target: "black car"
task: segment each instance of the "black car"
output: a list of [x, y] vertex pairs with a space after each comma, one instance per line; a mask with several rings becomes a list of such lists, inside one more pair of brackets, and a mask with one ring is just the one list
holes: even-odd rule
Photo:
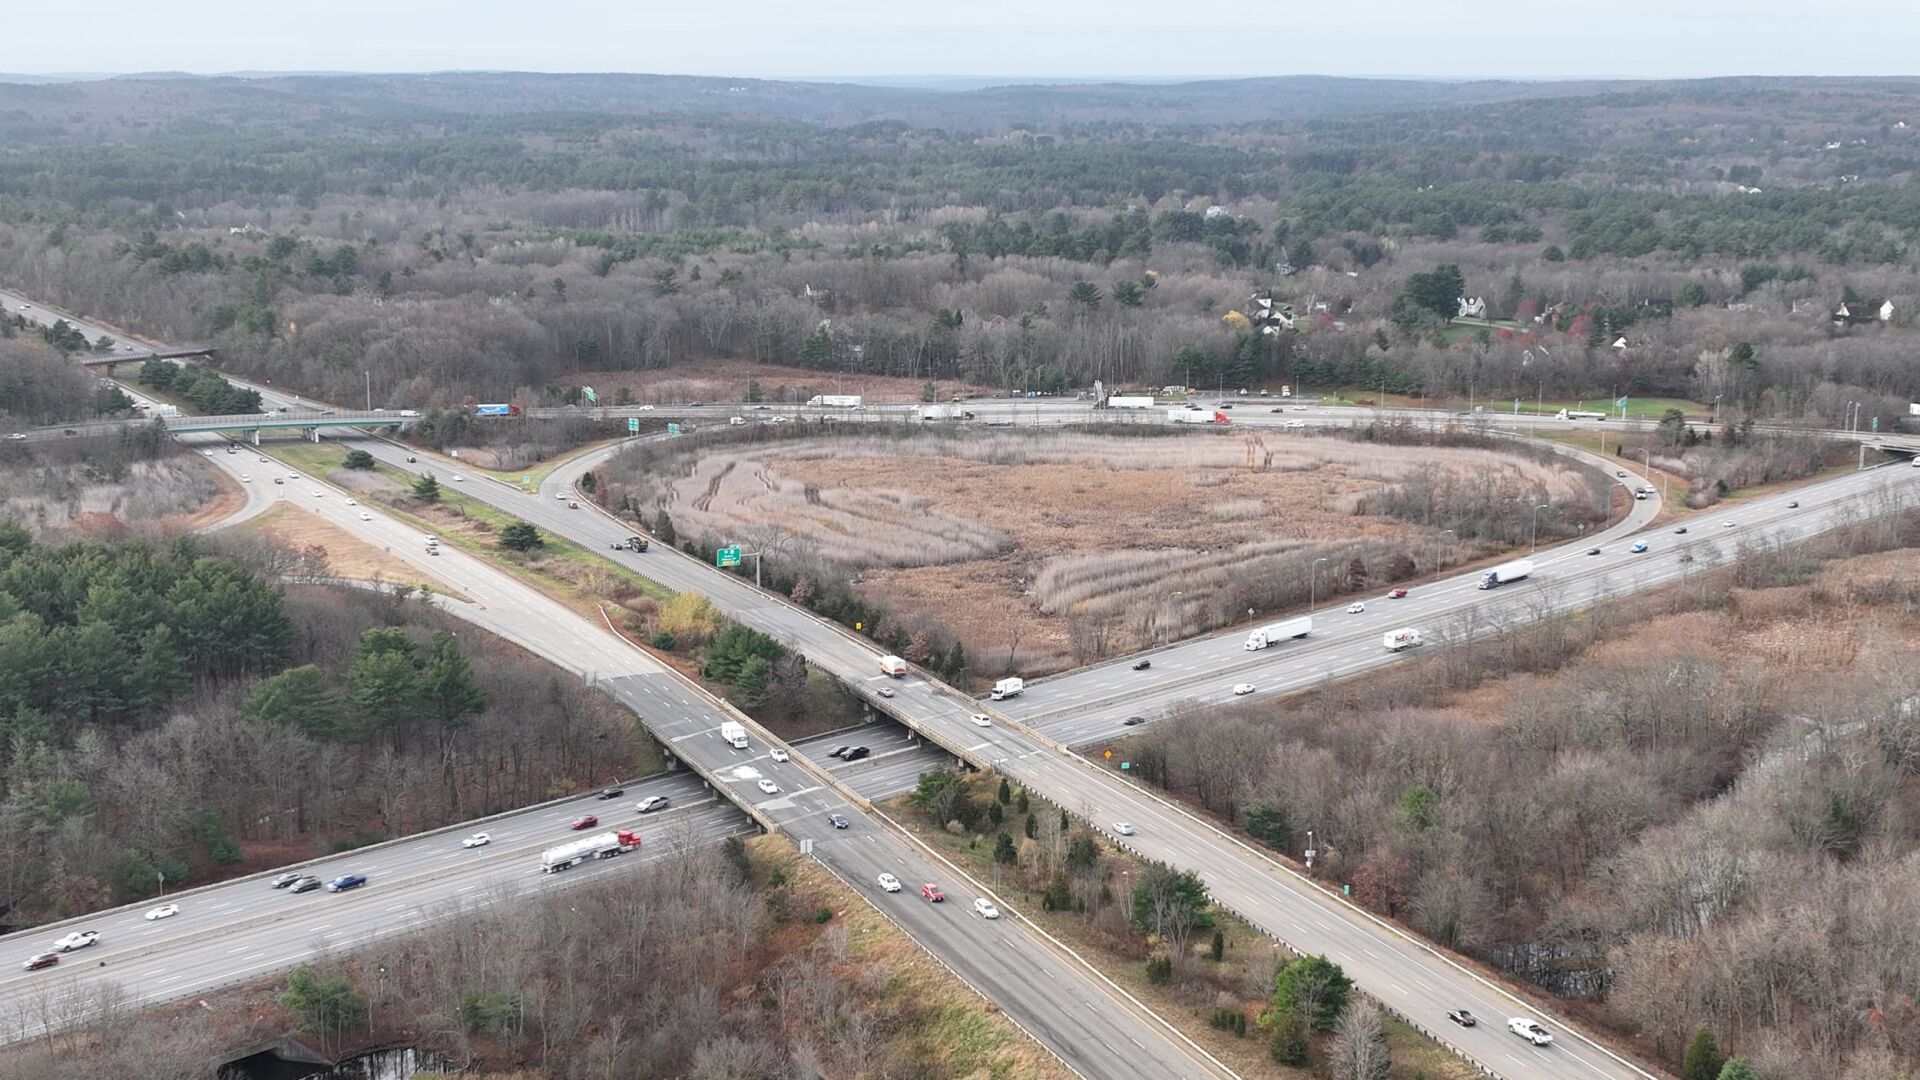
[[849, 826], [849, 821], [843, 816], [835, 813], [827, 815], [827, 821], [834, 829], [847, 829]]
[[870, 749], [861, 745], [850, 749], [843, 755], [843, 760], [850, 762], [864, 758], [870, 755]]
[[301, 876], [291, 885], [290, 891], [294, 893], [302, 893], [322, 888], [323, 883], [320, 878], [309, 876]]
[[1472, 1027], [1477, 1026], [1477, 1018], [1466, 1009], [1448, 1011], [1448, 1018], [1453, 1022], [1463, 1027]]
[[287, 887], [302, 879], [304, 875], [296, 872], [289, 872], [278, 875], [271, 882], [272, 887], [277, 889]]
[[1143, 659], [1133, 664], [1131, 669], [1137, 671], [1146, 670], [1151, 668], [1151, 661]]
[[1788, 508], [1797, 508], [1801, 505], [1798, 500], [1788, 502]]
[[1685, 526], [1679, 526], [1674, 531], [1675, 534], [1686, 534], [1690, 530]]
[[615, 787], [609, 787], [601, 790], [596, 797], [600, 800], [609, 800], [622, 797], [625, 793], [623, 788]]
[[828, 756], [834, 758], [843, 758], [852, 747], [844, 745], [835, 748], [829, 752]]
[[1123, 721], [1123, 726], [1138, 726], [1145, 723], [1146, 719], [1141, 716], [1130, 716]]

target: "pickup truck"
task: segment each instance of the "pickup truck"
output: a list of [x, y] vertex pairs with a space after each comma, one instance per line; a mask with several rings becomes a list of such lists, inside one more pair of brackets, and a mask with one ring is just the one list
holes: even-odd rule
[[1509, 1020], [1509, 1029], [1515, 1034], [1527, 1040], [1535, 1046], [1547, 1046], [1553, 1042], [1553, 1034], [1529, 1018], [1516, 1017]]
[[69, 952], [97, 944], [99, 937], [98, 931], [74, 931], [55, 942], [53, 947], [62, 953]]

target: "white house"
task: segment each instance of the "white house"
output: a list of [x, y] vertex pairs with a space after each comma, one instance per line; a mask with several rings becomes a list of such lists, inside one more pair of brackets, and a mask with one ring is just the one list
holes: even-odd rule
[[1483, 297], [1461, 297], [1456, 299], [1458, 308], [1456, 317], [1484, 318], [1486, 314], [1486, 305]]

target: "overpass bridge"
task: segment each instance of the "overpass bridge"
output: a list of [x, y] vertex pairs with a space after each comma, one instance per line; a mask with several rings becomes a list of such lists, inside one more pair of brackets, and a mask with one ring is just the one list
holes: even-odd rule
[[218, 351], [213, 345], [185, 345], [160, 349], [136, 349], [122, 352], [98, 354], [85, 354], [73, 357], [78, 364], [91, 367], [106, 367], [110, 375], [114, 366], [122, 363], [143, 362], [151, 359], [176, 360], [213, 357]]
[[159, 418], [169, 432], [174, 434], [216, 432], [240, 435], [257, 446], [263, 431], [299, 431], [311, 441], [318, 441], [322, 429], [384, 426], [403, 427], [418, 422], [420, 416], [401, 412], [345, 410], [316, 410], [206, 416], [171, 415]]
[[1878, 434], [1864, 441], [1864, 445], [1868, 448], [1882, 452], [1920, 457], [1920, 435]]

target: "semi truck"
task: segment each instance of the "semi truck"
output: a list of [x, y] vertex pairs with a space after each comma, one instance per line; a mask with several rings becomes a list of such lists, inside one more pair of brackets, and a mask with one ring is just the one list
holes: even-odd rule
[[1201, 408], [1168, 409], [1168, 420], [1172, 423], [1200, 424], [1221, 423], [1230, 423], [1230, 418], [1223, 412]]
[[1534, 571], [1534, 564], [1531, 560], [1521, 559], [1499, 565], [1484, 572], [1477, 587], [1483, 591], [1526, 578]]
[[907, 673], [908, 666], [905, 660], [899, 656], [887, 655], [880, 658], [879, 662], [880, 670], [887, 675], [896, 678], [904, 677]]
[[1299, 617], [1261, 627], [1251, 631], [1244, 645], [1245, 651], [1260, 651], [1287, 639], [1304, 638], [1312, 631], [1312, 621], [1310, 617]]
[[473, 416], [516, 416], [521, 415], [521, 409], [515, 405], [504, 403], [491, 403], [473, 405]]
[[942, 405], [928, 405], [920, 407], [919, 416], [922, 420], [928, 421], [947, 420], [969, 420], [974, 419], [974, 413], [970, 411]]
[[1389, 651], [1400, 651], [1421, 645], [1423, 640], [1421, 633], [1417, 628], [1401, 628], [1386, 632], [1383, 637], [1383, 647]]
[[1556, 413], [1556, 420], [1592, 420], [1603, 421], [1607, 419], [1608, 414], [1604, 412], [1586, 411], [1580, 411], [1561, 409]]
[[722, 739], [735, 749], [745, 749], [749, 747], [748, 734], [744, 725], [734, 721], [726, 721], [721, 725], [720, 732]]
[[1015, 676], [999, 680], [994, 685], [990, 694], [991, 700], [999, 701], [1019, 695], [1024, 689], [1024, 680]]
[[541, 858], [542, 872], [555, 873], [591, 859], [612, 858], [641, 848], [642, 840], [638, 834], [628, 830], [615, 830], [543, 850]]
[[815, 395], [808, 400], [808, 406], [843, 408], [858, 408], [862, 406], [863, 398], [859, 395]]
[[1108, 408], [1121, 409], [1151, 409], [1155, 403], [1154, 397], [1150, 395], [1132, 395], [1128, 396], [1114, 395], [1108, 398], [1106, 403]]

